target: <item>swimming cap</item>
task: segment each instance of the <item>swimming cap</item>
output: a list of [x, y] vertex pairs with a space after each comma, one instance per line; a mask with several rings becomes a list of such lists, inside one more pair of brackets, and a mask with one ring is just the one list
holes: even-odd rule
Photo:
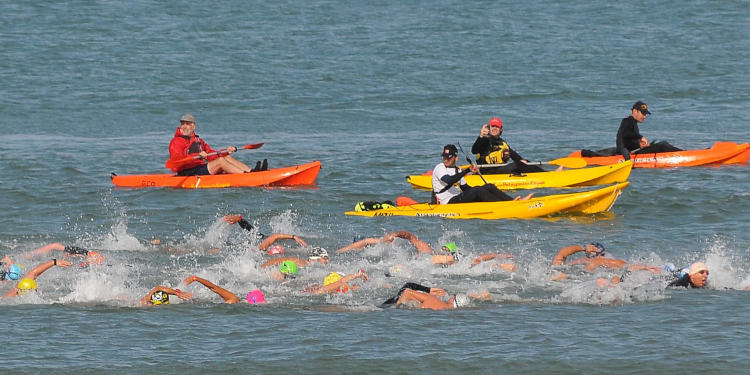
[[270, 255], [283, 254], [284, 254], [284, 249], [282, 245], [278, 244], [274, 244], [273, 246], [269, 247], [268, 252]]
[[[592, 254], [588, 252], [585, 253], [587, 257], [592, 258], [600, 256], [604, 256], [605, 252], [605, 248], [601, 243], [595, 242], [589, 243], [589, 244], [597, 248], [597, 251], [593, 254]], [[584, 246], [584, 250], [586, 248], [585, 244]]]
[[451, 242], [449, 243], [447, 243], [442, 246], [443, 250], [451, 253], [455, 253], [457, 249], [457, 245], [455, 243]]
[[19, 266], [15, 264], [14, 264], [9, 267], [5, 277], [11, 280], [17, 280], [20, 278], [21, 274], [21, 270]]
[[255, 304], [264, 303], [266, 302], [264, 294], [261, 290], [257, 289], [254, 290], [249, 292], [248, 291], [246, 298], [248, 304]]
[[158, 291], [154, 293], [153, 293], [150, 298], [150, 303], [153, 305], [169, 304], [169, 294], [163, 291]]
[[453, 302], [454, 308], [458, 308], [460, 307], [467, 306], [469, 303], [469, 299], [467, 295], [463, 294], [457, 294], [454, 296], [454, 300]]
[[502, 128], [503, 126], [502, 120], [501, 119], [497, 117], [494, 117], [489, 120], [488, 125], [491, 127], [498, 127]]
[[25, 293], [30, 290], [34, 290], [37, 288], [37, 284], [35, 280], [33, 279], [27, 278], [23, 278], [25, 279], [20, 280], [17, 285], [17, 291], [19, 295]]
[[298, 273], [298, 267], [296, 263], [290, 260], [286, 260], [280, 265], [279, 269], [282, 274], [293, 275], [297, 275]]
[[328, 251], [320, 247], [313, 247], [310, 253], [308, 260], [315, 260], [321, 258], [329, 259]]
[[700, 272], [704, 270], [708, 271], [707, 267], [704, 263], [700, 262], [696, 262], [692, 264], [691, 264], [689, 268], [689, 275], [692, 275]]
[[326, 286], [334, 283], [342, 279], [342, 275], [336, 272], [332, 272], [324, 278], [324, 286]]
[[86, 258], [87, 262], [99, 265], [103, 263], [104, 261], [104, 257], [101, 253], [94, 251], [89, 251], [87, 256]]

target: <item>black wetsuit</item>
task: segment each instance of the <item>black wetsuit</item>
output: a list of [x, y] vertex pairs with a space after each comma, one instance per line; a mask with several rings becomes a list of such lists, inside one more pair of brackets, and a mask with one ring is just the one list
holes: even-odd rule
[[[522, 162], [523, 157], [510, 147], [501, 137], [495, 138], [489, 136], [487, 137], [478, 137], [473, 144], [471, 152], [476, 155], [481, 155], [477, 159], [477, 164], [487, 164], [485, 157], [492, 152], [498, 150], [503, 143], [507, 145], [510, 156], [513, 163], [506, 166], [499, 167], [485, 168], [480, 169], [480, 172], [487, 174], [524, 173], [544, 172], [543, 168], [533, 165], [528, 165]], [[503, 163], [503, 161], [498, 161], [498, 163]]]
[[622, 155], [626, 160], [630, 160], [630, 152], [637, 149], [634, 153], [638, 154], [659, 153], [667, 152], [682, 151], [682, 149], [673, 146], [669, 143], [665, 141], [655, 142], [644, 148], [640, 148], [640, 140], [643, 136], [639, 133], [639, 127], [637, 121], [631, 116], [623, 119], [618, 130], [616, 141], [616, 153]]
[[[236, 223], [243, 229], [247, 231], [252, 231], [254, 228], [248, 221], [243, 218], [241, 220]], [[265, 238], [265, 235], [259, 232], [255, 236], [260, 239]]]
[[697, 288], [692, 282], [688, 274], [685, 274], [681, 276], [675, 275], [676, 279], [669, 283], [667, 287], [678, 287], [693, 288]]
[[626, 160], [630, 160], [630, 151], [635, 150], [640, 148], [640, 139], [644, 137], [639, 132], [638, 122], [631, 116], [623, 118], [617, 132], [616, 143], [616, 153], [622, 155]]

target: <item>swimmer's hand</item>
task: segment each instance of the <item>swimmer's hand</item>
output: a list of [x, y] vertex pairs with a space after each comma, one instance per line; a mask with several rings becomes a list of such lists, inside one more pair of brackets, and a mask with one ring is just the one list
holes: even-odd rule
[[193, 293], [189, 292], [184, 292], [178, 289], [175, 289], [175, 295], [181, 299], [184, 300], [189, 300], [193, 298]]
[[362, 268], [358, 273], [357, 276], [361, 278], [362, 280], [367, 281], [369, 280], [369, 278], [368, 276]]
[[59, 267], [68, 267], [72, 265], [72, 262], [66, 260], [58, 259], [56, 261], [56, 266]]

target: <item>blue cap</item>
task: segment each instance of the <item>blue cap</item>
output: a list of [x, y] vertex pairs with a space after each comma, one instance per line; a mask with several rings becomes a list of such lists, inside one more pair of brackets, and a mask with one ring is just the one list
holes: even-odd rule
[[7, 272], [6, 277], [11, 280], [19, 280], [21, 275], [21, 270], [19, 266], [15, 264], [14, 264], [9, 267], [9, 268]]

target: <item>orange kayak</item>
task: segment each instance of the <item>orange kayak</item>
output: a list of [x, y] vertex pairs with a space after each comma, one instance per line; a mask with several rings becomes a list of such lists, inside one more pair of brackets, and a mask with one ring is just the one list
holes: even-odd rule
[[[660, 168], [683, 167], [728, 164], [747, 164], [750, 156], [750, 144], [747, 143], [739, 144], [732, 142], [715, 142], [711, 148], [660, 153], [640, 154], [631, 154], [631, 159], [634, 163], [633, 168]], [[581, 157], [581, 149], [567, 156], [583, 158], [588, 164], [599, 165], [609, 165], [621, 162], [625, 159], [621, 155], [613, 156], [587, 157]]]
[[255, 172], [239, 174], [227, 174], [192, 176], [179, 176], [172, 174], [126, 175], [117, 175], [113, 173], [111, 177], [112, 183], [118, 187], [138, 188], [155, 187], [165, 187], [189, 189], [209, 188], [279, 186], [310, 185], [314, 183], [321, 168], [321, 161], [314, 161], [309, 163], [288, 167], [278, 168]]

